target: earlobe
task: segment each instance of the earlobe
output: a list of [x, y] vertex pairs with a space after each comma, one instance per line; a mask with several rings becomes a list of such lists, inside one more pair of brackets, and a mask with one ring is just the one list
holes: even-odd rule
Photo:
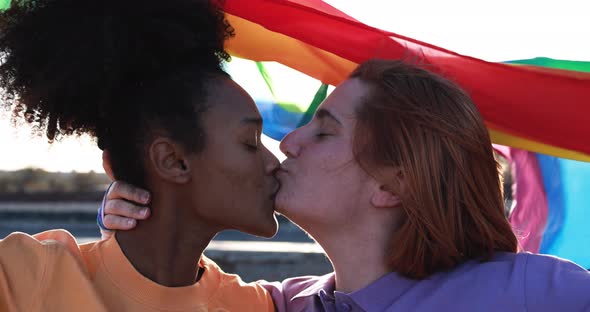
[[381, 208], [392, 208], [398, 206], [401, 202], [400, 198], [396, 195], [382, 187], [381, 187], [375, 192], [371, 198], [371, 203], [374, 207]]
[[403, 172], [400, 167], [386, 167], [384, 168], [380, 168], [376, 181], [378, 187], [373, 194], [371, 201], [372, 205], [379, 208], [392, 208], [401, 205], [401, 199], [398, 194], [405, 191], [405, 181]]

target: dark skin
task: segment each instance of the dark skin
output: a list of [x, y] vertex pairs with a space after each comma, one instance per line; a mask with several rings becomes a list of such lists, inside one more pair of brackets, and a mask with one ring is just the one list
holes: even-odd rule
[[[161, 285], [175, 287], [194, 284], [198, 279], [198, 260], [213, 237], [219, 232], [226, 229], [234, 229], [266, 237], [274, 236], [277, 229], [273, 199], [278, 187], [274, 174], [280, 162], [260, 143], [261, 120], [253, 100], [236, 84], [227, 77], [212, 79], [208, 86], [208, 103], [210, 107], [202, 116], [202, 124], [206, 134], [205, 148], [197, 153], [189, 153], [179, 144], [163, 136], [155, 138], [148, 148], [147, 166], [148, 186], [152, 191], [150, 220], [139, 222], [134, 230], [117, 232], [115, 236], [127, 258], [140, 273]], [[108, 173], [108, 157], [106, 157], [106, 165]]]

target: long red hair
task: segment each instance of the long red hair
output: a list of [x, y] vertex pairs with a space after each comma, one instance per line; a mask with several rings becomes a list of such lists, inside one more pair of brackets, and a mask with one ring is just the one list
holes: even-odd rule
[[483, 120], [469, 96], [450, 81], [422, 68], [399, 61], [371, 60], [360, 65], [351, 75], [350, 79], [359, 79], [368, 84], [369, 90], [357, 112], [357, 127], [354, 140], [354, 148], [357, 161], [370, 173], [384, 166], [399, 168], [404, 186], [392, 184], [393, 189], [401, 199], [404, 218], [401, 227], [393, 232], [391, 263], [395, 271], [408, 277], [420, 279], [439, 271], [448, 270], [469, 259], [485, 260], [491, 258], [495, 251], [517, 252], [517, 240], [504, 214], [504, 205], [498, 165], [494, 157], [491, 141]]

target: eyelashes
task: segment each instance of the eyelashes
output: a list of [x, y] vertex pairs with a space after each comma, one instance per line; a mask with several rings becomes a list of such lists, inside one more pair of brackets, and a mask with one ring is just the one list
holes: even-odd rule
[[315, 134], [316, 141], [317, 140], [323, 140], [328, 137], [332, 135], [333, 134], [322, 132]]
[[259, 150], [258, 146], [250, 144], [244, 144], [247, 150], [251, 152], [255, 152]]

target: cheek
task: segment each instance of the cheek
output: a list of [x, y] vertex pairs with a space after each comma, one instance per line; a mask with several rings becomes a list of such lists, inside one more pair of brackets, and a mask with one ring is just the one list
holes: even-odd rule
[[306, 191], [310, 192], [317, 195], [316, 200], [322, 200], [326, 198], [334, 198], [336, 192], [343, 191], [342, 184], [346, 184], [350, 178], [351, 169], [354, 165], [352, 158], [347, 149], [339, 148], [336, 144], [335, 148], [327, 149], [322, 153], [314, 153], [310, 151], [303, 160], [304, 165], [302, 169], [304, 177], [297, 180], [299, 185], [305, 187]]
[[300, 157], [296, 162], [297, 171], [285, 180], [277, 197], [277, 206], [280, 211], [309, 215], [322, 216], [334, 214], [357, 199], [362, 182], [360, 170], [350, 155], [337, 151], [323, 154], [308, 152], [309, 157]]
[[225, 167], [220, 170], [220, 178], [223, 182], [222, 183], [228, 192], [227, 196], [234, 198], [242, 205], [247, 205], [252, 204], [245, 199], [255, 197], [259, 197], [264, 191], [264, 181], [263, 168], [255, 165], [249, 162], [248, 166]]
[[202, 168], [201, 172], [196, 172], [194, 178], [198, 182], [199, 186], [195, 196], [198, 196], [197, 200], [208, 210], [201, 212], [213, 218], [229, 218], [225, 221], [229, 224], [236, 223], [236, 218], [242, 218], [246, 215], [250, 215], [260, 206], [265, 187], [265, 183], [264, 169], [262, 165], [245, 157], [218, 157], [214, 161], [210, 161], [206, 168]]

